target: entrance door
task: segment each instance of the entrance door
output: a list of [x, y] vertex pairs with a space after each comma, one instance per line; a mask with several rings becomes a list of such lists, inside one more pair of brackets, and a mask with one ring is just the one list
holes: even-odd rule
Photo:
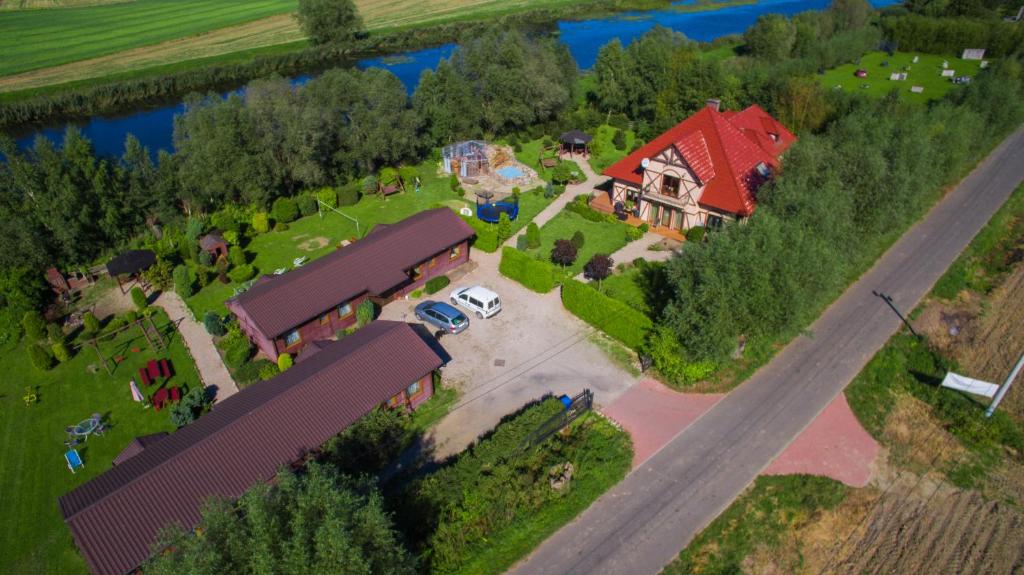
[[661, 214], [661, 225], [665, 227], [670, 227], [671, 222], [672, 220], [672, 216], [673, 210], [669, 208], [663, 208]]
[[658, 225], [662, 208], [659, 204], [650, 203], [650, 223], [654, 226]]

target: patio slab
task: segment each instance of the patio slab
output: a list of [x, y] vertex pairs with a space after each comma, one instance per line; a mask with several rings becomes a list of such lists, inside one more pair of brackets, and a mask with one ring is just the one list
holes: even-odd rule
[[871, 478], [872, 465], [880, 449], [879, 445], [859, 423], [849, 406], [844, 394], [840, 394], [818, 416], [762, 473], [766, 475], [807, 474], [826, 476], [853, 487], [865, 487]]
[[681, 393], [672, 390], [660, 383], [649, 379], [644, 379], [625, 392], [606, 408], [602, 409], [602, 413], [621, 425], [631, 435], [634, 449], [633, 466], [634, 470], [679, 433], [699, 418], [724, 397], [724, 394], [703, 394]]

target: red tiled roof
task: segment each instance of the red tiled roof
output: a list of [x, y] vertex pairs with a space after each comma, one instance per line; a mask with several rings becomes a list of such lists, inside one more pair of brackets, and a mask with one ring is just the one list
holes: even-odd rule
[[[748, 215], [754, 210], [756, 189], [763, 179], [756, 169], [761, 162], [774, 169], [778, 168], [777, 156], [795, 140], [794, 136], [755, 104], [741, 112], [722, 113], [710, 107], [703, 108], [603, 172], [604, 175], [640, 186], [643, 182], [643, 172], [640, 164], [643, 159], [652, 157], [674, 144], [706, 187], [699, 203], [719, 210], [740, 215]], [[781, 144], [778, 153], [770, 153], [736, 124], [737, 120], [745, 126], [752, 118], [759, 122], [766, 117], [778, 126]], [[706, 158], [699, 144], [702, 139], [707, 153]]]
[[[737, 127], [749, 138], [774, 157], [777, 158], [796, 141], [796, 137], [783, 125], [759, 106], [754, 104], [740, 112], [734, 114], [728, 118], [730, 122]], [[773, 139], [769, 134], [775, 134], [779, 140]]]
[[363, 239], [287, 273], [257, 283], [247, 291], [228, 302], [228, 308], [241, 307], [264, 335], [274, 338], [365, 292], [379, 296], [409, 280], [408, 270], [439, 252], [474, 237], [474, 230], [449, 208], [438, 208], [418, 213], [394, 224], [377, 227]]
[[189, 530], [199, 522], [202, 503], [209, 497], [236, 498], [254, 484], [271, 479], [279, 468], [294, 462], [352, 424], [355, 420], [442, 365], [441, 357], [406, 323], [377, 320], [342, 340], [328, 344], [323, 350], [271, 380], [256, 383], [223, 401], [197, 421], [156, 442], [133, 457], [59, 498], [59, 507], [88, 566], [94, 575], [123, 575], [145, 562], [160, 528], [175, 522]]

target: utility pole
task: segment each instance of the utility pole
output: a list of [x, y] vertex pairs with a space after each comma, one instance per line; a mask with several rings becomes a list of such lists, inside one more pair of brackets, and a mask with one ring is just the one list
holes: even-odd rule
[[1013, 382], [1024, 366], [1024, 354], [1023, 352], [1018, 361], [1004, 382], [1000, 387], [992, 401], [985, 412], [985, 417], [991, 417], [1009, 389]]
[[899, 310], [894, 305], [892, 297], [881, 292], [872, 290], [873, 295], [880, 298], [885, 301], [895, 314], [899, 317], [914, 336], [920, 338], [920, 336], [914, 329], [909, 322]]

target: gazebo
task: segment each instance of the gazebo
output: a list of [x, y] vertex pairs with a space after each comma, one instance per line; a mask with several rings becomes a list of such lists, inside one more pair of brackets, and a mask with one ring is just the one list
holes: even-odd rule
[[219, 231], [214, 231], [199, 238], [199, 245], [202, 250], [210, 253], [214, 260], [222, 256], [227, 257], [228, 253], [228, 245]]
[[579, 130], [571, 130], [560, 135], [560, 154], [567, 154], [571, 157], [575, 154], [579, 154], [586, 158], [589, 154], [589, 143], [593, 137]]
[[153, 265], [156, 261], [156, 255], [153, 251], [147, 250], [130, 250], [117, 256], [108, 262], [106, 266], [109, 275], [117, 279], [119, 287], [123, 293], [126, 293], [124, 287], [121, 277], [126, 275], [129, 279], [133, 277], [137, 278], [140, 273]]

